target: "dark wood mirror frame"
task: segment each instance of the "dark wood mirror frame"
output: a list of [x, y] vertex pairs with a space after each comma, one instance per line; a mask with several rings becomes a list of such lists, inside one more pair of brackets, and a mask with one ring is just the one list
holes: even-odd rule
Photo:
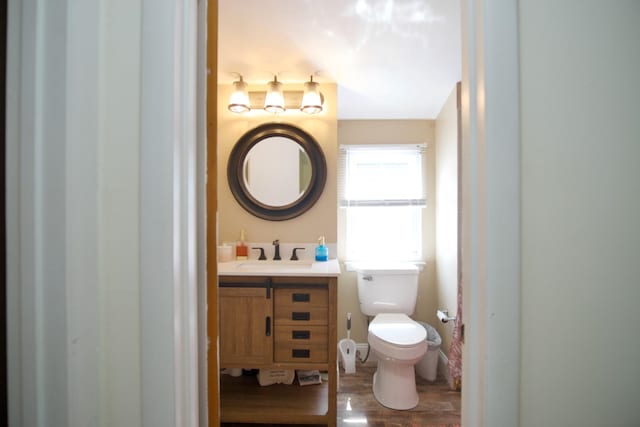
[[[269, 221], [280, 221], [294, 218], [302, 214], [311, 208], [321, 196], [326, 182], [327, 170], [325, 156], [320, 146], [312, 136], [303, 130], [293, 125], [282, 123], [268, 123], [256, 127], [245, 133], [237, 142], [233, 148], [228, 161], [227, 175], [229, 186], [234, 197], [243, 208], [255, 216]], [[281, 137], [289, 139], [297, 143], [307, 154], [311, 163], [311, 178], [308, 187], [298, 199], [289, 204], [281, 206], [273, 206], [265, 204], [254, 198], [245, 184], [243, 173], [245, 160], [251, 148], [260, 142], [271, 137]]]

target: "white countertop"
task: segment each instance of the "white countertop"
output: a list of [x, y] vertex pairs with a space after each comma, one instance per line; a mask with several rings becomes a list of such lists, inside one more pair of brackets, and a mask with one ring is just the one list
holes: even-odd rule
[[218, 263], [218, 276], [275, 276], [316, 277], [336, 277], [340, 275], [341, 270], [337, 259], [331, 259], [325, 262], [305, 261], [271, 261], [243, 260]]

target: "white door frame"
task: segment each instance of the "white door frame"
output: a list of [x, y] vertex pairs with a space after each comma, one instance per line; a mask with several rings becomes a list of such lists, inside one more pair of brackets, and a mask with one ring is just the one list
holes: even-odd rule
[[199, 425], [198, 320], [198, 241], [198, 179], [198, 149], [197, 130], [198, 2], [194, 0], [142, 0], [142, 12], [140, 196], [140, 258], [141, 344], [142, 426], [195, 426]]
[[465, 324], [465, 342], [463, 350], [462, 425], [470, 427], [511, 427], [519, 425], [520, 357], [520, 167], [518, 0], [462, 0], [462, 59], [463, 67], [462, 92], [462, 238], [463, 316]]

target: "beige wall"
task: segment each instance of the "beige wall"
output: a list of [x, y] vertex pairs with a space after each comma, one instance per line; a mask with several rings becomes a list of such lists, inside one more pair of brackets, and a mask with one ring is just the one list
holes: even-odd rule
[[[455, 86], [436, 120], [435, 127], [436, 151], [436, 170], [435, 175], [436, 189], [435, 202], [436, 214], [436, 260], [437, 308], [449, 309], [449, 314], [455, 316], [457, 308], [458, 236], [458, 138], [457, 115], [457, 92]], [[447, 355], [451, 339], [453, 322], [446, 323], [436, 322], [435, 326], [442, 338], [442, 351]]]
[[[259, 111], [255, 111], [242, 115], [232, 113], [226, 108], [231, 90], [230, 85], [219, 85], [218, 108], [218, 238], [219, 242], [235, 242], [238, 238], [241, 229], [246, 229], [248, 242], [270, 242], [278, 237], [283, 243], [315, 243], [319, 235], [325, 235], [328, 243], [335, 243], [337, 239], [337, 221], [336, 217], [337, 203], [336, 165], [337, 151], [336, 84], [321, 84], [321, 90], [325, 99], [325, 111], [316, 115], [309, 115], [296, 111], [276, 115]], [[266, 122], [282, 122], [296, 125], [311, 134], [321, 146], [327, 161], [328, 174], [325, 188], [321, 197], [311, 209], [299, 217], [284, 221], [269, 221], [258, 218], [245, 211], [236, 201], [230, 191], [226, 175], [228, 158], [232, 148], [238, 139], [247, 131]], [[289, 85], [285, 83], [285, 90], [302, 90], [302, 85]], [[264, 90], [264, 86], [254, 87], [250, 86], [249, 90]]]
[[[228, 157], [233, 145], [244, 132], [260, 124], [275, 120], [272, 114], [234, 115], [227, 110], [226, 103], [231, 89], [227, 86], [219, 86], [218, 160], [219, 200], [219, 242], [232, 242], [236, 240], [241, 228], [247, 230], [249, 242], [268, 242], [277, 237], [284, 242], [314, 242], [319, 234], [325, 234], [329, 242], [338, 242], [338, 256], [343, 262], [344, 244], [344, 225], [337, 207], [337, 162], [338, 144], [428, 143], [426, 156], [428, 201], [423, 220], [423, 253], [426, 264], [420, 275], [419, 296], [414, 318], [434, 325], [438, 322], [435, 315], [438, 305], [438, 294], [436, 285], [435, 250], [435, 215], [436, 195], [435, 186], [436, 156], [434, 120], [379, 120], [337, 121], [335, 111], [335, 86], [328, 88], [323, 83], [322, 89], [329, 107], [327, 111], [318, 116], [311, 117], [297, 113], [276, 117], [282, 121], [295, 124], [312, 134], [320, 144], [327, 158], [328, 172], [327, 184], [320, 200], [312, 209], [298, 218], [280, 222], [262, 220], [249, 214], [235, 201], [228, 187], [226, 175]], [[344, 270], [339, 280], [338, 307], [338, 334], [340, 338], [346, 337], [346, 312], [352, 312], [352, 338], [359, 342], [367, 342], [367, 331], [366, 317], [360, 313], [356, 289], [355, 274]], [[260, 90], [263, 88], [250, 88], [250, 90]]]
[[[420, 273], [418, 302], [413, 318], [433, 324], [437, 321], [435, 314], [437, 302], [435, 279], [435, 153], [434, 122], [430, 120], [340, 120], [338, 124], [338, 144], [390, 144], [427, 143], [428, 147], [426, 152], [427, 174], [427, 206], [424, 211], [423, 224], [423, 256], [426, 262], [424, 270]], [[367, 327], [366, 316], [360, 313], [356, 285], [356, 277], [354, 272], [343, 271], [339, 281], [338, 308], [338, 337], [346, 337], [346, 312], [352, 312], [352, 339], [362, 343], [367, 342]], [[338, 242], [338, 256], [342, 261], [344, 256], [344, 218], [338, 210], [339, 237]]]
[[[336, 86], [323, 85], [322, 90], [329, 108], [320, 115], [311, 117], [297, 113], [276, 117], [282, 121], [295, 124], [312, 134], [322, 147], [327, 158], [328, 172], [327, 184], [320, 200], [310, 211], [295, 219], [279, 222], [266, 221], [250, 215], [235, 201], [228, 187], [226, 175], [228, 157], [234, 144], [243, 133], [260, 124], [275, 120], [272, 114], [234, 115], [227, 110], [226, 105], [230, 91], [228, 86], [219, 86], [218, 160], [219, 200], [219, 242], [232, 242], [236, 240], [241, 228], [247, 230], [249, 242], [268, 242], [277, 237], [286, 242], [314, 242], [319, 234], [325, 234], [329, 243], [338, 242], [338, 257], [342, 258], [344, 243], [342, 228], [343, 222], [338, 225], [339, 212], [337, 208], [337, 162], [338, 144], [407, 143], [427, 143], [427, 174], [428, 204], [425, 210], [423, 226], [424, 236], [423, 244], [426, 266], [421, 274], [418, 302], [414, 318], [436, 324], [437, 297], [435, 281], [435, 153], [434, 122], [429, 120], [345, 121], [337, 122], [335, 112]], [[360, 313], [356, 290], [355, 274], [344, 270], [339, 280], [338, 333], [340, 338], [346, 336], [346, 313], [351, 312], [353, 316], [352, 329], [352, 338], [359, 342], [366, 342], [366, 317]], [[249, 90], [262, 90], [256, 87]]]
[[640, 229], [638, 222], [640, 215], [640, 121], [638, 115], [640, 60], [638, 53], [640, 1], [623, 2], [528, 0], [519, 2], [520, 37], [521, 131], [522, 266], [520, 426], [638, 426], [638, 385], [640, 381], [640, 341], [638, 337], [640, 289]]

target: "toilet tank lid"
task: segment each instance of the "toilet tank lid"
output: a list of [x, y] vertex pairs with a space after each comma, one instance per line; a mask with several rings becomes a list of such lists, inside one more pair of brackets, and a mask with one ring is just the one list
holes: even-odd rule
[[356, 271], [365, 274], [399, 274], [418, 273], [419, 269], [415, 263], [409, 262], [358, 262], [353, 264]]

